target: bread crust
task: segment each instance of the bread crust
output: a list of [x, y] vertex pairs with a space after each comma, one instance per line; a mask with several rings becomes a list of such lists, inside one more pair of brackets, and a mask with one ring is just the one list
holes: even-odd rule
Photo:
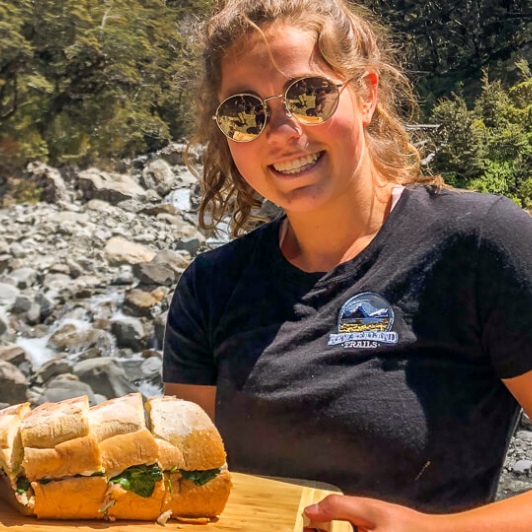
[[140, 430], [146, 428], [144, 407], [143, 406], [143, 399], [141, 393], [132, 393], [116, 398], [110, 399], [90, 408], [88, 412], [88, 416], [91, 434], [100, 442], [117, 435], [132, 433]]
[[19, 512], [24, 515], [34, 515], [33, 510], [33, 500], [27, 504], [22, 504], [17, 497], [14, 484], [13, 479], [4, 474], [0, 474], [0, 497], [7, 502], [14, 508]]
[[37, 482], [31, 482], [35, 493], [35, 503], [34, 512], [39, 519], [101, 519], [103, 515], [101, 508], [107, 488], [107, 481], [105, 477], [77, 477], [51, 481], [45, 484]]
[[[223, 511], [231, 489], [231, 479], [226, 467], [226, 455], [220, 435], [207, 414], [196, 404], [171, 397], [150, 398], [144, 405], [140, 392], [104, 402], [90, 409], [87, 396], [42, 405], [31, 411], [28, 402], [0, 411], [0, 465], [4, 459], [6, 474], [1, 474], [0, 493], [22, 513], [50, 519], [102, 519], [157, 520], [163, 512], [171, 512], [176, 518], [214, 518]], [[153, 494], [146, 498], [124, 489], [124, 485], [144, 489], [142, 477], [134, 476], [135, 482], [119, 484], [108, 481], [132, 466], [154, 465], [166, 471], [162, 480], [156, 482]], [[222, 469], [215, 478], [200, 486], [182, 477], [185, 471], [207, 471]], [[22, 473], [31, 483], [29, 504], [22, 504], [16, 493], [17, 476]], [[157, 470], [147, 472], [160, 479]], [[91, 476], [98, 471], [103, 476]], [[19, 448], [24, 454], [21, 462]], [[146, 415], [151, 421], [146, 425]]]
[[150, 432], [145, 428], [133, 433], [116, 435], [103, 441], [99, 444], [102, 455], [102, 461], [106, 476], [110, 478], [120, 473], [131, 466], [144, 464], [149, 465], [153, 464], [157, 461], [158, 449], [155, 440]]
[[0, 411], [0, 467], [5, 471], [8, 476], [12, 477], [18, 473], [23, 457], [23, 450], [20, 432], [21, 423], [27, 416], [30, 412], [30, 402], [11, 406]]
[[146, 405], [149, 419], [150, 429], [161, 447], [161, 456], [164, 456], [166, 446], [161, 444], [160, 439], [178, 448], [182, 452], [184, 465], [180, 469], [191, 470], [207, 470], [222, 467], [226, 462], [226, 455], [222, 439], [218, 431], [212, 421], [203, 409], [194, 403], [178, 399], [173, 396], [147, 398]]
[[166, 471], [172, 469], [186, 469], [186, 466], [182, 450], [163, 439], [155, 438], [155, 440], [158, 450], [158, 457], [157, 459], [161, 470]]
[[88, 418], [89, 404], [87, 395], [52, 403], [45, 403], [34, 408], [21, 424], [21, 434], [23, 446], [40, 449], [51, 448], [67, 440], [87, 436], [89, 432], [89, 422]]
[[146, 427], [145, 416], [142, 395], [138, 393], [132, 393], [124, 396], [106, 401], [90, 409], [89, 416], [91, 432], [98, 441], [102, 456], [102, 463], [107, 477], [110, 478], [120, 473], [129, 467], [142, 464], [151, 465], [157, 461], [158, 447], [152, 434]]
[[80, 474], [86, 476], [102, 470], [101, 452], [96, 440], [91, 436], [85, 436], [60, 443], [53, 448], [47, 449], [37, 449], [29, 447], [24, 449], [24, 455], [23, 464], [27, 478], [31, 481], [43, 479], [56, 479]]
[[155, 521], [160, 516], [163, 503], [166, 493], [165, 486], [163, 481], [156, 482], [153, 494], [148, 498], [142, 497], [133, 492], [125, 490], [120, 485], [110, 485], [107, 494], [107, 498], [110, 502], [115, 501], [113, 505], [108, 508], [107, 513], [107, 517], [113, 519], [131, 519], [134, 515], [134, 519], [143, 520], [151, 520]]
[[166, 497], [162, 509], [163, 511], [172, 510], [172, 517], [205, 517], [214, 518], [221, 514], [227, 502], [232, 486], [230, 474], [227, 469], [223, 469], [216, 477], [205, 484], [200, 486], [189, 480], [183, 479], [179, 473], [165, 473], [166, 482], [171, 484], [171, 490], [167, 490]]

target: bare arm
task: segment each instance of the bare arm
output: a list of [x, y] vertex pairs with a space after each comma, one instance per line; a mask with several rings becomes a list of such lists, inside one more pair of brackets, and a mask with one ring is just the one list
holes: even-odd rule
[[216, 386], [164, 383], [164, 391], [165, 395], [173, 395], [181, 399], [187, 400], [196, 403], [204, 409], [214, 422], [215, 408], [215, 400]]
[[[532, 531], [532, 491], [467, 511], [445, 515], [430, 515], [415, 511], [408, 508], [374, 499], [347, 496], [331, 495], [318, 504], [304, 510], [313, 521], [327, 521], [335, 519], [346, 520], [358, 526], [360, 532], [372, 531], [379, 532], [499, 532], [503, 531], [528, 532]], [[523, 375], [503, 381], [528, 415], [532, 417], [532, 370]]]

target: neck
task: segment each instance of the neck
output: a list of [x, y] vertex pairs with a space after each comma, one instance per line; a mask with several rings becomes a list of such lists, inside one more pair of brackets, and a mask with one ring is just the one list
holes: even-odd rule
[[280, 247], [286, 259], [294, 265], [307, 272], [328, 271], [340, 264], [354, 258], [372, 241], [382, 226], [391, 209], [393, 184], [386, 184], [369, 194], [346, 195], [339, 206], [337, 202], [329, 208], [325, 207], [318, 212], [314, 211], [310, 217], [308, 213], [288, 213], [280, 238]]

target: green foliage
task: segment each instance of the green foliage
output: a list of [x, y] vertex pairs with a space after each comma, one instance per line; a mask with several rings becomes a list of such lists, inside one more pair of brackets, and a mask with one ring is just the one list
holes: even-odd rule
[[532, 205], [532, 92], [532, 79], [528, 65], [520, 63], [521, 80], [507, 90], [499, 80], [491, 82], [485, 74], [482, 81], [482, 91], [475, 101], [472, 110], [468, 109], [462, 97], [443, 98], [433, 110], [432, 120], [441, 125], [437, 141], [438, 145], [432, 168], [443, 175], [449, 183], [455, 186], [487, 192], [506, 195], [523, 207], [528, 208]]
[[155, 489], [156, 483], [162, 480], [163, 476], [162, 472], [156, 464], [151, 466], [143, 465], [133, 466], [120, 473], [120, 475], [114, 477], [109, 480], [109, 484], [119, 484], [123, 489], [133, 492], [141, 497], [147, 498], [151, 496]]
[[[87, 164], [97, 159], [128, 157], [161, 147], [170, 140], [177, 140], [186, 134], [189, 108], [186, 104], [189, 91], [188, 80], [197, 56], [197, 50], [193, 40], [195, 19], [185, 12], [181, 2], [113, 0], [41, 0], [37, 2], [0, 0], [0, 153], [2, 157], [0, 173], [9, 174], [30, 160], [38, 158], [58, 164], [66, 161]], [[186, 14], [186, 37], [179, 30]], [[197, 0], [190, 7], [206, 6], [208, 2]]]
[[425, 104], [425, 110], [429, 110], [441, 97], [448, 96], [453, 92], [460, 93], [470, 105], [481, 91], [481, 72], [489, 67], [491, 75], [503, 81], [506, 86], [516, 82], [519, 73], [515, 66], [516, 61], [530, 56], [531, 23], [530, 0], [427, 0], [420, 2], [416, 0], [367, 0], [363, 2], [393, 28], [393, 35], [402, 41], [409, 69], [417, 77], [417, 87], [421, 99]]
[[[200, 58], [195, 29], [215, 0], [0, 0], [0, 178], [14, 176], [30, 161], [38, 159], [57, 165], [72, 163], [83, 166], [136, 155], [158, 149], [171, 140], [186, 139], [194, 110], [190, 93]], [[390, 36], [402, 43], [407, 69], [414, 75], [427, 120], [440, 124], [434, 168], [452, 185], [506, 194], [525, 206], [531, 202], [532, 78], [529, 65], [531, 25], [529, 0], [367, 0], [363, 3], [392, 29]], [[36, 196], [18, 183], [13, 190], [20, 196]]]

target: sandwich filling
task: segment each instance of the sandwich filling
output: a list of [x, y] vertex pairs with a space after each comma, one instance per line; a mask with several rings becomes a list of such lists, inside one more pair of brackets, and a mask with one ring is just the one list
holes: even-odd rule
[[125, 490], [133, 492], [139, 496], [147, 498], [151, 496], [154, 492], [156, 483], [163, 479], [163, 471], [155, 464], [149, 466], [145, 465], [133, 466], [125, 470], [120, 474], [108, 480], [110, 484], [118, 484]]

